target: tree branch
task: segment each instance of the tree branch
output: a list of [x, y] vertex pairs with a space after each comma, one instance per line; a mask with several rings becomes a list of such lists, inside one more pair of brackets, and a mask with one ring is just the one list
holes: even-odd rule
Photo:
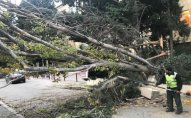
[[24, 56], [40, 56], [40, 54], [31, 53], [20, 51], [15, 51], [16, 54]]
[[27, 46], [21, 43], [15, 38], [6, 32], [1, 29], [0, 28], [0, 33], [4, 34], [5, 36], [6, 37], [11, 41], [17, 44], [21, 47], [23, 47], [26, 51], [28, 49]]
[[101, 42], [100, 42], [95, 39], [91, 37], [86, 36], [78, 32], [72, 31], [62, 26], [59, 26], [49, 21], [46, 21], [45, 19], [45, 21], [49, 26], [61, 31], [63, 31], [63, 32], [73, 36], [78, 37], [90, 42], [99, 46], [102, 46], [104, 48], [110, 49], [114, 51], [120, 52], [129, 56], [141, 62], [146, 64], [152, 68], [155, 68], [153, 65], [146, 60], [142, 58], [137, 55], [131, 53], [121, 48], [116, 47], [109, 44], [108, 44]]
[[[70, 28], [65, 26], [59, 25], [56, 24], [51, 21], [41, 18], [33, 14], [35, 19], [37, 18], [42, 20], [43, 21], [51, 27], [63, 32], [64, 33], [65, 33], [71, 36], [77, 37], [81, 39], [83, 39], [88, 42], [90, 42], [99, 46], [102, 46], [104, 48], [119, 52], [120, 52], [129, 56], [147, 65], [152, 68], [157, 68], [154, 66], [149, 62], [141, 57], [137, 56], [139, 55], [132, 54], [132, 53], [125, 50], [126, 49], [116, 47], [109, 44], [108, 44], [101, 42], [100, 42], [93, 38], [82, 34], [79, 32], [70, 30]], [[31, 17], [31, 16], [32, 15], [28, 16]]]
[[94, 90], [93, 92], [99, 92], [106, 89], [112, 88], [116, 86], [116, 83], [114, 82], [118, 82], [120, 80], [124, 81], [128, 81], [129, 79], [130, 78], [119, 76], [112, 78], [104, 82], [102, 86], [99, 88]]
[[6, 51], [8, 53], [15, 59], [20, 63], [21, 63], [21, 64], [24, 68], [28, 67], [26, 63], [19, 58], [13, 51], [6, 46], [6, 44], [4, 44], [1, 40], [0, 38], [0, 47]]
[[168, 52], [161, 52], [161, 54], [151, 57], [147, 59], [145, 59], [149, 61], [163, 56], [169, 55], [168, 54]]
[[23, 35], [31, 39], [36, 42], [40, 43], [50, 48], [54, 49], [58, 51], [62, 51], [63, 50], [59, 48], [43, 40], [41, 40], [41, 39], [34, 36], [33, 36], [25, 31], [12, 24], [9, 24], [9, 26], [19, 32]]
[[[72, 30], [70, 27], [65, 25], [54, 23], [54, 21], [51, 21], [38, 16], [33, 13], [24, 9], [19, 8], [21, 7], [14, 6], [15, 8], [13, 9], [7, 9], [8, 11], [13, 12], [17, 14], [25, 15], [29, 17], [30, 18], [38, 19], [38, 20], [42, 21], [50, 27], [58, 30], [70, 36], [82, 39], [86, 42], [91, 43], [89, 44], [94, 44], [103, 48], [109, 49], [114, 51], [117, 52], [123, 53], [123, 54], [131, 57], [139, 61], [141, 64], [129, 64], [112, 62], [102, 61], [100, 63], [96, 63], [94, 62], [98, 60], [93, 60], [93, 61], [90, 59], [88, 60], [93, 62], [95, 63], [90, 66], [86, 67], [87, 69], [90, 68], [94, 67], [93, 65], [97, 66], [102, 65], [104, 65], [113, 64], [125, 69], [135, 71], [141, 71], [145, 72], [149, 70], [148, 69], [146, 66], [140, 65], [143, 64], [144, 64], [151, 68], [156, 68], [156, 67], [152, 65], [149, 61], [139, 56], [128, 51], [123, 48], [116, 47], [110, 44], [109, 44], [102, 42], [99, 41], [92, 37], [87, 36], [77, 31]], [[53, 49], [60, 51], [62, 51], [62, 49], [58, 48], [47, 42], [42, 40], [41, 39], [34, 36], [33, 36], [27, 32], [10, 23], [5, 22], [7, 23], [4, 24], [8, 24], [9, 27], [13, 28], [13, 29], [36, 42], [43, 44]], [[36, 71], [36, 70], [41, 71], [46, 71], [49, 69], [47, 68], [28, 68], [29, 70]], [[59, 69], [57, 70], [63, 71], [63, 69]], [[79, 68], [76, 69], [82, 69], [85, 67], [81, 68], [83, 67]], [[18, 9], [15, 9], [16, 7]], [[26, 10], [26, 14], [25, 12]], [[84, 58], [83, 56], [82, 58]], [[75, 70], [74, 68], [73, 70]]]
[[141, 72], [139, 71], [143, 72], [147, 72], [148, 70], [148, 68], [144, 66], [141, 65], [137, 66], [127, 64], [123, 63], [108, 62], [106, 61], [99, 61], [101, 62], [92, 63], [94, 64], [85, 65], [75, 68], [56, 68], [40, 67], [32, 67], [24, 68], [28, 71], [37, 71], [41, 72], [39, 71], [44, 72], [49, 71], [51, 69], [58, 71], [75, 71], [88, 70], [94, 67], [101, 66], [110, 66], [115, 65], [122, 69], [126, 69], [127, 70]]

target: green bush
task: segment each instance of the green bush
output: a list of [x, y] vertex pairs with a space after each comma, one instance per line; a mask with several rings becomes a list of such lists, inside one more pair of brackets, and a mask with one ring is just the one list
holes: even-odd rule
[[188, 84], [189, 83], [190, 85], [191, 81], [191, 55], [184, 54], [180, 54], [182, 55], [175, 56], [164, 60], [164, 65], [171, 65], [174, 69], [174, 70], [180, 74], [182, 78], [183, 82]]

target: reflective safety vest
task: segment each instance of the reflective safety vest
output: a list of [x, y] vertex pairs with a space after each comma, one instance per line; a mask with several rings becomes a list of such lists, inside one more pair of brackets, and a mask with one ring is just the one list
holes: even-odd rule
[[165, 74], [166, 81], [167, 87], [172, 88], [176, 88], [177, 86], [177, 82], [175, 78], [176, 77], [176, 73], [175, 75], [169, 75]]

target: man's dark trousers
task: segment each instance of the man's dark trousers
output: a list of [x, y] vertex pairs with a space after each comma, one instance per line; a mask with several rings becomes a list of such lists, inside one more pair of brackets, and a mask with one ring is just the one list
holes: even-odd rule
[[183, 109], [182, 108], [182, 104], [180, 94], [173, 91], [171, 91], [167, 90], [167, 108], [170, 110], [174, 110], [173, 107], [173, 99], [175, 99], [175, 102], [177, 107], [177, 111], [182, 111]]

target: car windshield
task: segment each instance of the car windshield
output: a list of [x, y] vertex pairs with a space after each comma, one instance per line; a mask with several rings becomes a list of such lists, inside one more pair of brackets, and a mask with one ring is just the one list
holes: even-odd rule
[[11, 72], [10, 77], [17, 77], [23, 75], [19, 73], [12, 73]]

